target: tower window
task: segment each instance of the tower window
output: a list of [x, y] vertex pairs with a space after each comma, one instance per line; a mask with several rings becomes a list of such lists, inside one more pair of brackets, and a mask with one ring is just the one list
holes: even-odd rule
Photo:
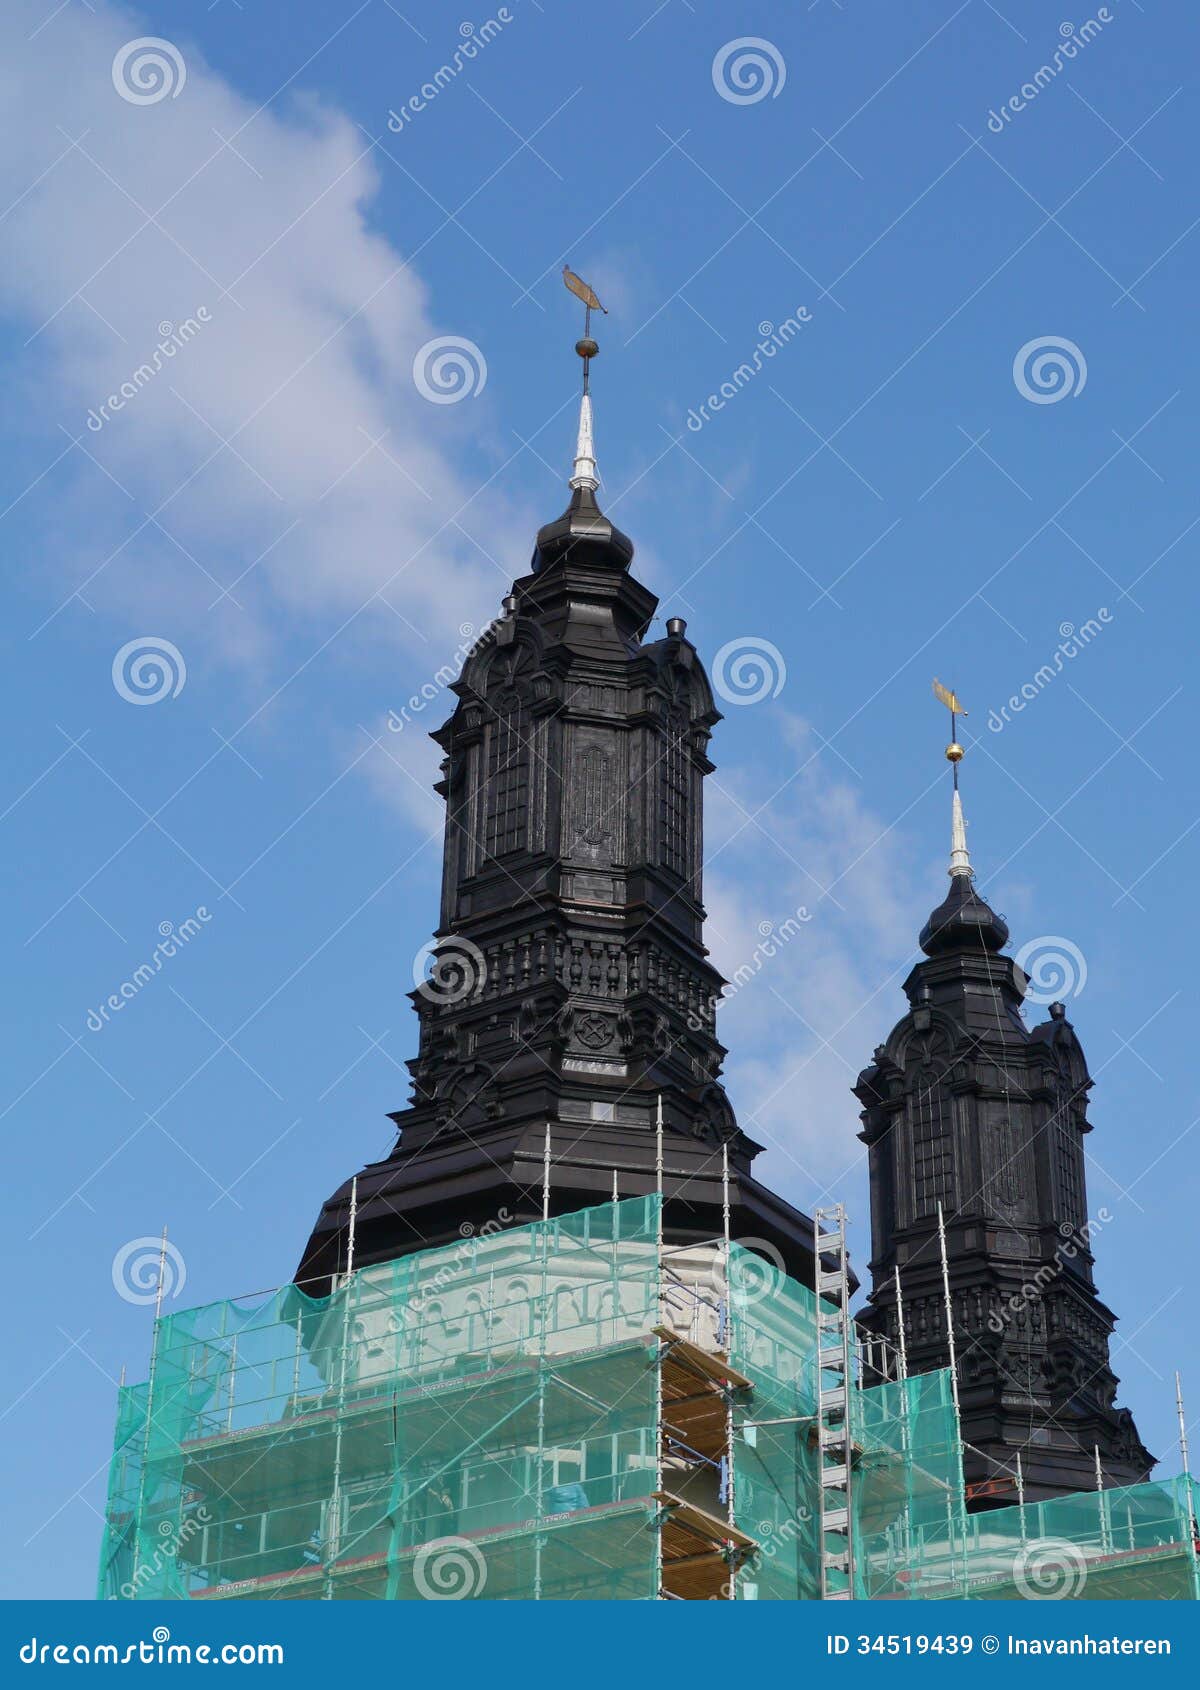
[[935, 1070], [925, 1070], [919, 1078], [910, 1099], [913, 1153], [913, 1182], [915, 1215], [932, 1214], [939, 1202], [946, 1204], [952, 1201], [954, 1182], [953, 1147], [949, 1104]]
[[514, 696], [503, 701], [489, 732], [487, 766], [487, 794], [484, 848], [488, 857], [497, 858], [526, 848], [529, 787], [528, 721], [518, 699]]
[[686, 879], [689, 868], [688, 837], [689, 805], [689, 761], [682, 723], [673, 723], [669, 728], [661, 759], [661, 777], [659, 787], [659, 813], [660, 863]]
[[1080, 1147], [1071, 1122], [1065, 1110], [1061, 1110], [1050, 1121], [1050, 1130], [1053, 1135], [1054, 1155], [1059, 1214], [1062, 1220], [1078, 1226], [1083, 1212], [1083, 1184]]

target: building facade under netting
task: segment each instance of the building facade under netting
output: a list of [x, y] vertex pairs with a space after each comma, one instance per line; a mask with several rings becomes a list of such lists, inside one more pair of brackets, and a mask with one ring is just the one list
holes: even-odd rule
[[660, 1599], [805, 1600], [848, 1596], [908, 1600], [1040, 1597], [1197, 1599], [1194, 1483], [1185, 1477], [971, 1514], [965, 1509], [960, 1430], [948, 1370], [875, 1382], [880, 1360], [838, 1367], [837, 1344], [850, 1348], [844, 1306], [790, 1279], [735, 1243], [663, 1246], [661, 1199], [653, 1194], [471, 1239], [344, 1275], [327, 1299], [310, 1298], [296, 1288], [165, 1316], [157, 1322], [148, 1381], [122, 1388], [98, 1594], [109, 1599]]

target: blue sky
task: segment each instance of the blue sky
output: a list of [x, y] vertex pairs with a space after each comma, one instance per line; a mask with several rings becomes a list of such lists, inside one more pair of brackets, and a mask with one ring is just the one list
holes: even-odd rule
[[[569, 261], [606, 300], [595, 388], [603, 503], [638, 544], [636, 567], [711, 660], [729, 642], [771, 641], [776, 695], [725, 709], [707, 807], [710, 945], [727, 973], [801, 906], [811, 919], [721, 1016], [730, 1090], [745, 1128], [771, 1146], [757, 1167], [797, 1204], [842, 1197], [865, 1261], [867, 1208], [850, 1082], [900, 1015], [918, 928], [943, 891], [949, 803], [933, 674], [957, 685], [970, 709], [963, 783], [979, 882], [1022, 943], [1067, 941], [1073, 1018], [1095, 1073], [1089, 1205], [1112, 1213], [1099, 1246], [1099, 1289], [1122, 1317], [1114, 1362], [1146, 1442], [1174, 1466], [1173, 1368], [1200, 1417], [1200, 1369], [1188, 1290], [1200, 1117], [1188, 1032], [1196, 1018], [1193, 905], [1200, 817], [1195, 779], [1196, 99], [1195, 19], [1180, 0], [1122, 0], [1060, 16], [1029, 0], [821, 0], [810, 7], [617, 0], [602, 9], [531, 0], [459, 14], [416, 0], [302, 7], [261, 0], [192, 7], [11, 0], [4, 22], [9, 145], [0, 161], [5, 438], [1, 494], [10, 733], [6, 1232], [12, 1258], [5, 1404], [10, 1595], [85, 1595], [92, 1589], [117, 1372], [145, 1373], [150, 1313], [113, 1289], [116, 1252], [168, 1222], [196, 1302], [276, 1284], [290, 1274], [318, 1205], [347, 1172], [388, 1150], [416, 1032], [404, 994], [436, 913], [439, 815], [426, 730], [448, 713], [441, 695], [399, 733], [387, 723], [493, 614], [543, 522], [565, 503], [579, 319], [558, 278]], [[114, 685], [114, 657], [149, 638], [178, 651], [172, 695], [143, 708]], [[413, 363], [439, 337], [471, 342], [470, 394], [449, 405], [423, 397]], [[802, 307], [812, 319], [702, 427], [687, 418]], [[191, 916], [195, 934], [99, 1032], [87, 1016]], [[166, 39], [168, 91], [116, 82], [113, 59], [143, 37]], [[714, 82], [714, 58], [756, 37], [767, 83]], [[397, 111], [490, 19], [489, 38], [420, 110]], [[1090, 39], [1005, 120], [1000, 109], [1091, 19]], [[175, 330], [183, 340], [119, 411], [97, 411]], [[1050, 338], [1066, 360], [1040, 389], [1021, 349]], [[1064, 629], [1100, 630], [1056, 667]], [[990, 717], [1027, 685], [1024, 711]]]

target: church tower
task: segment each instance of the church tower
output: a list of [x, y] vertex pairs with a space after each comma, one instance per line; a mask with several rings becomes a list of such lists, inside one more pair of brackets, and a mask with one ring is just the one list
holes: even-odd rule
[[1015, 1502], [1018, 1470], [1028, 1501], [1095, 1488], [1097, 1460], [1106, 1486], [1142, 1482], [1153, 1465], [1128, 1410], [1118, 1408], [1108, 1345], [1116, 1319], [1095, 1291], [1093, 1247], [1104, 1225], [1087, 1204], [1084, 1151], [1091, 1080], [1080, 1043], [1061, 1003], [1051, 1004], [1047, 1021], [1030, 1029], [1023, 1016], [1026, 977], [1004, 950], [1010, 931], [975, 888], [957, 779], [962, 747], [954, 743], [946, 751], [954, 766], [949, 894], [930, 916], [918, 940], [925, 955], [904, 982], [910, 1008], [855, 1084], [869, 1157], [872, 1206], [871, 1297], [859, 1324], [899, 1346], [897, 1286], [910, 1373], [950, 1365], [939, 1225], [944, 1224], [968, 1494], [975, 1507]]
[[434, 738], [445, 754], [438, 791], [447, 802], [441, 908], [430, 977], [410, 993], [419, 1027], [410, 1101], [393, 1118], [400, 1133], [393, 1154], [347, 1181], [322, 1209], [296, 1277], [314, 1291], [344, 1268], [352, 1196], [357, 1265], [387, 1260], [497, 1224], [517, 1225], [541, 1218], [545, 1170], [552, 1215], [656, 1189], [661, 1141], [666, 1239], [683, 1244], [721, 1236], [726, 1193], [733, 1237], [764, 1242], [794, 1277], [812, 1283], [812, 1222], [755, 1180], [750, 1168], [761, 1147], [740, 1131], [720, 1078], [724, 1050], [716, 1038], [715, 1008], [724, 983], [707, 957], [701, 896], [702, 796], [710, 734], [720, 718], [705, 670], [680, 618], [669, 619], [661, 638], [650, 637], [658, 600], [630, 572], [634, 544], [600, 510], [588, 367], [598, 348], [587, 329], [576, 349], [584, 360], [584, 386], [568, 508], [539, 530], [531, 562], [452, 686], [458, 705]]

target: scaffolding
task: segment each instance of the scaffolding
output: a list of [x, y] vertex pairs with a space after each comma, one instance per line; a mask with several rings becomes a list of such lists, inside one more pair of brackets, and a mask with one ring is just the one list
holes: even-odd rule
[[854, 1465], [851, 1459], [851, 1367], [853, 1348], [845, 1212], [842, 1205], [813, 1211], [817, 1305], [817, 1463], [820, 1593], [823, 1599], [849, 1599], [853, 1594], [854, 1541], [852, 1495]]
[[868, 1385], [846, 1315], [844, 1217], [819, 1239], [818, 1287], [808, 1289], [726, 1237], [681, 1248], [664, 1247], [658, 1194], [613, 1203], [348, 1272], [324, 1300], [293, 1287], [156, 1318], [148, 1380], [121, 1388], [98, 1593], [112, 1599], [438, 1599], [807, 1600], [844, 1595], [897, 1599], [1023, 1595], [1054, 1572], [1048, 1541], [1087, 1595], [1197, 1597], [1194, 1490], [1190, 1478], [968, 1516], [962, 1504], [961, 1448], [951, 1377], [946, 1371]]

